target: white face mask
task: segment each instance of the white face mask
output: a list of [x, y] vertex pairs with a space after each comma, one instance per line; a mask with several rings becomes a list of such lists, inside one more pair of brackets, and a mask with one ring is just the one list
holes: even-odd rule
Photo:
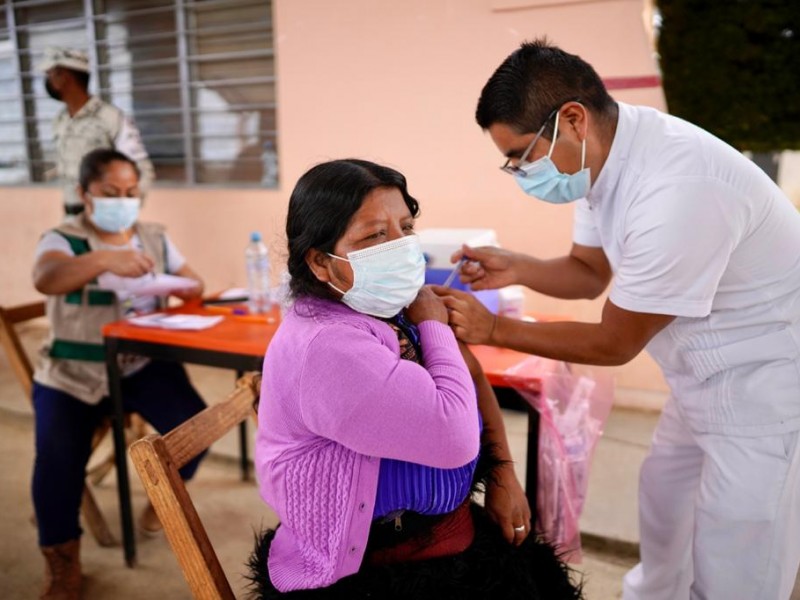
[[93, 209], [89, 217], [98, 228], [106, 232], [117, 232], [130, 228], [137, 220], [142, 201], [138, 198], [119, 197], [121, 198], [101, 197], [92, 197]]
[[342, 302], [357, 312], [383, 318], [393, 317], [413, 302], [424, 283], [425, 269], [425, 262], [418, 237], [413, 234], [361, 250], [347, 253], [347, 259], [331, 254], [327, 254], [333, 258], [349, 262], [353, 271], [353, 285], [346, 293], [328, 282], [333, 289], [342, 294]]
[[556, 113], [553, 138], [548, 154], [537, 160], [520, 166], [521, 173], [514, 177], [522, 190], [527, 194], [553, 204], [562, 204], [572, 202], [587, 195], [591, 186], [590, 169], [585, 167], [586, 138], [582, 141], [581, 158], [581, 169], [573, 174], [561, 173], [551, 159], [553, 151], [558, 135], [558, 129], [559, 113]]

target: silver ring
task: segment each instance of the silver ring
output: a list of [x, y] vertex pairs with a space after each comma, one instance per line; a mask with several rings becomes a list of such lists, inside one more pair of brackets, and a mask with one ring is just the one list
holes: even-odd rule
[[526, 526], [524, 525], [519, 525], [521, 526], [517, 526], [513, 527], [513, 528], [515, 532], [523, 532], [526, 530]]

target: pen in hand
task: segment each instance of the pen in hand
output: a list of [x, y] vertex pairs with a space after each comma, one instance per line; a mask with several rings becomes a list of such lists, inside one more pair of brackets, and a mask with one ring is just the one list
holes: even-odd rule
[[[126, 245], [132, 250], [138, 252], [139, 250], [133, 245], [132, 240], [132, 235], [129, 235], [127, 229], [122, 228], [118, 231], [124, 240]], [[157, 278], [156, 277], [155, 269], [151, 269], [142, 276], [149, 276], [153, 279]]]

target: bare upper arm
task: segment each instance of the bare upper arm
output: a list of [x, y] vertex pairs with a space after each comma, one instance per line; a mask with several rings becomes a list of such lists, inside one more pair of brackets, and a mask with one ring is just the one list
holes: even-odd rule
[[618, 307], [608, 299], [603, 306], [601, 326], [604, 330], [608, 340], [613, 347], [612, 351], [621, 358], [620, 365], [634, 358], [647, 344], [656, 335], [677, 317], [670, 315], [634, 312]]
[[589, 270], [596, 281], [598, 287], [595, 296], [600, 294], [608, 285], [612, 276], [612, 271], [608, 260], [602, 248], [598, 247], [585, 246], [573, 243], [570, 253], [570, 258], [578, 261], [584, 265]]
[[71, 255], [59, 250], [49, 250], [39, 255], [34, 263], [33, 271], [35, 279], [37, 274], [52, 267], [57, 266], [71, 259], [75, 258], [74, 255]]

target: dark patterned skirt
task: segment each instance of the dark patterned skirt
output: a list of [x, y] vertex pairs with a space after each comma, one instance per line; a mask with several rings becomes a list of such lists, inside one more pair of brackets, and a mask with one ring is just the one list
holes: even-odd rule
[[280, 593], [271, 583], [267, 567], [268, 551], [276, 530], [270, 529], [257, 537], [256, 546], [249, 562], [253, 593], [251, 597], [261, 599], [357, 600], [364, 599], [387, 600], [484, 600], [578, 600], [582, 598], [581, 587], [575, 575], [558, 557], [552, 547], [530, 535], [521, 546], [514, 546], [505, 541], [496, 525], [491, 521], [483, 508], [476, 504], [471, 504], [475, 530], [474, 541], [467, 550], [455, 555], [425, 560], [384, 565], [369, 565], [365, 562], [359, 572], [339, 580], [329, 587]]

